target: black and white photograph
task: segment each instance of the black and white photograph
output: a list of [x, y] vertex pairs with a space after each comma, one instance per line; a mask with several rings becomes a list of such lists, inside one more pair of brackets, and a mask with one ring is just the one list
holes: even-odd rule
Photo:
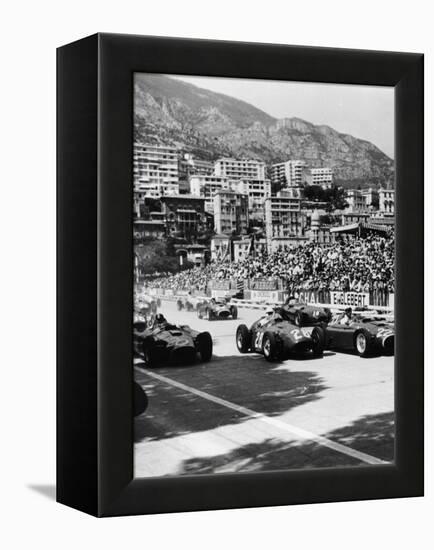
[[134, 117], [133, 170], [134, 316], [133, 325], [135, 400], [134, 437], [134, 476], [138, 478], [364, 466], [394, 464], [395, 421], [394, 380], [395, 320], [395, 242], [394, 87], [143, 73], [134, 73]]

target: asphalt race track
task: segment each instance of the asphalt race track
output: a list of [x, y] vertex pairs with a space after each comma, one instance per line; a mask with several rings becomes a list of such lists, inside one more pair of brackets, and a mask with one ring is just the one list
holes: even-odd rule
[[139, 357], [135, 359], [135, 379], [145, 390], [149, 399], [149, 406], [145, 413], [135, 419], [135, 477], [272, 470], [378, 464], [393, 461], [394, 430], [394, 357], [360, 358], [356, 355], [328, 352], [320, 359], [306, 358], [292, 359], [279, 363], [269, 363], [261, 356], [254, 354], [240, 355], [235, 344], [235, 329], [241, 322], [249, 325], [261, 315], [257, 310], [239, 309], [239, 320], [209, 321], [198, 319], [196, 313], [177, 312], [175, 303], [165, 301], [160, 310], [170, 322], [189, 325], [195, 329], [210, 331], [214, 342], [214, 354], [210, 363], [179, 367], [161, 367], [147, 370]]

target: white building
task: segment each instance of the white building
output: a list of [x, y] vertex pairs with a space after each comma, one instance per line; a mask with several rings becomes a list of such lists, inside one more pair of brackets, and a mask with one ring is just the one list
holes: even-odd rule
[[270, 169], [270, 177], [273, 185], [281, 185], [285, 187], [294, 186], [298, 187], [302, 185], [302, 179], [303, 171], [306, 166], [306, 162], [301, 160], [289, 160], [285, 162], [273, 164]]
[[380, 188], [379, 193], [379, 212], [384, 215], [394, 215], [395, 211], [395, 189], [386, 189]]
[[320, 168], [308, 168], [303, 171], [303, 180], [308, 186], [318, 185], [325, 189], [331, 188], [333, 183], [333, 172], [331, 168], [325, 167]]
[[354, 189], [349, 189], [346, 194], [345, 199], [348, 205], [344, 211], [350, 213], [355, 212], [364, 212], [368, 210], [366, 198], [364, 194], [360, 190]]
[[235, 191], [248, 196], [249, 213], [250, 217], [263, 220], [265, 215], [264, 205], [265, 207], [265, 199], [271, 196], [271, 181], [267, 179], [260, 180], [252, 179], [250, 180], [242, 180], [238, 182], [234, 182], [231, 187]]
[[205, 198], [205, 210], [208, 212], [213, 213], [214, 209], [214, 197], [217, 191], [229, 190], [229, 183], [227, 179], [223, 177], [212, 175], [194, 175], [189, 177], [190, 189], [190, 193], [196, 196]]
[[164, 195], [179, 194], [178, 152], [176, 148], [160, 145], [135, 143], [133, 154], [133, 166], [134, 190], [142, 192], [148, 197], [158, 198]]
[[231, 180], [248, 180], [252, 179], [263, 180], [265, 179], [265, 164], [264, 162], [251, 159], [220, 158], [214, 164], [214, 174], [217, 176], [225, 177]]

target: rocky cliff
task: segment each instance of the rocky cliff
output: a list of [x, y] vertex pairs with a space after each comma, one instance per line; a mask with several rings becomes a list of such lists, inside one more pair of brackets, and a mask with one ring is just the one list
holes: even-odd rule
[[296, 118], [276, 119], [247, 103], [225, 95], [212, 92], [163, 75], [137, 74], [135, 81], [135, 139], [143, 142], [169, 144], [181, 147], [206, 160], [214, 160], [221, 156], [246, 157], [264, 160], [267, 164], [292, 159], [306, 160], [311, 166], [329, 166], [333, 168], [336, 180], [346, 184], [381, 185], [393, 181], [394, 161], [371, 143], [337, 131], [328, 126], [318, 125]]

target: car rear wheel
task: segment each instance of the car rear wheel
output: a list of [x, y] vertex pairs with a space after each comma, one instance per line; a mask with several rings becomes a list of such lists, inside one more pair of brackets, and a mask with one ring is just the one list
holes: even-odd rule
[[234, 320], [237, 319], [238, 314], [238, 310], [236, 306], [235, 305], [231, 305], [233, 306], [230, 306], [230, 309], [232, 317]]
[[212, 338], [209, 332], [203, 332], [198, 335], [197, 339], [198, 345], [198, 349], [202, 362], [206, 362], [210, 360], [212, 356], [213, 345]]
[[312, 331], [311, 336], [313, 343], [312, 350], [315, 357], [322, 357], [324, 352], [325, 344], [325, 331], [320, 327], [314, 327]]
[[281, 355], [280, 351], [279, 351], [275, 336], [273, 333], [266, 332], [263, 338], [262, 345], [262, 351], [264, 356], [267, 361], [272, 362], [280, 359]]
[[247, 326], [243, 324], [238, 326], [236, 334], [236, 342], [237, 348], [240, 353], [246, 353], [250, 351], [251, 345], [251, 333]]
[[213, 318], [213, 314], [211, 309], [207, 309], [206, 312], [206, 317], [208, 321], [211, 321]]
[[372, 352], [372, 344], [368, 334], [363, 330], [355, 334], [355, 347], [357, 352], [360, 357], [368, 357]]
[[302, 325], [302, 313], [299, 311], [298, 310], [295, 314], [294, 320], [295, 324], [297, 327], [301, 327]]
[[177, 304], [177, 309], [178, 311], [182, 310], [183, 305], [180, 299], [179, 301], [178, 299]]

